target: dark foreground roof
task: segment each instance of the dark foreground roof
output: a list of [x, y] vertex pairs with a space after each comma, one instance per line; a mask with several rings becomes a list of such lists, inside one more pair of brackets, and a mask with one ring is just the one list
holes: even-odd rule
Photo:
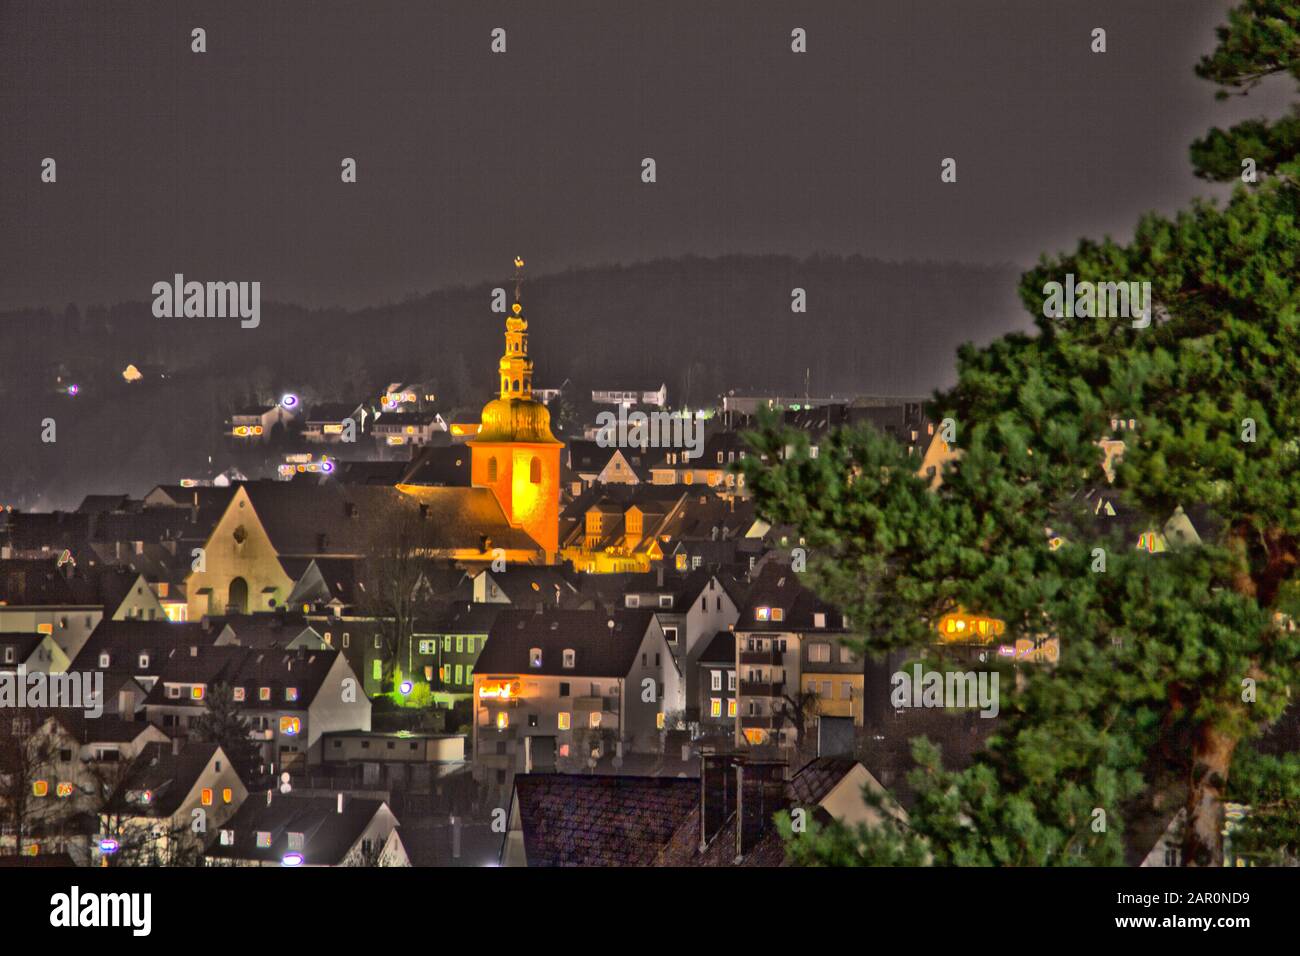
[[528, 866], [653, 866], [661, 849], [699, 799], [699, 780], [675, 778], [532, 774], [515, 776], [515, 792], [519, 802]]

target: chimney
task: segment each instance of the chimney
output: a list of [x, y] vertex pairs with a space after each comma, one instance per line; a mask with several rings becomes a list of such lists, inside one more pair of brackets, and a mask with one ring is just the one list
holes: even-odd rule
[[179, 755], [181, 751], [181, 746], [182, 742], [180, 737], [174, 737], [171, 741], [171, 750], [173, 755]]
[[662, 588], [664, 584], [664, 568], [661, 562], [657, 569], [657, 586]]
[[748, 765], [738, 764], [736, 768], [737, 818], [736, 841], [736, 860], [741, 860], [757, 843], [771, 826], [771, 816], [785, 805], [785, 761], [761, 761]]
[[701, 851], [716, 837], [732, 814], [735, 801], [735, 776], [732, 771], [740, 765], [744, 758], [734, 755], [701, 752], [701, 781], [700, 812], [701, 826], [699, 847]]

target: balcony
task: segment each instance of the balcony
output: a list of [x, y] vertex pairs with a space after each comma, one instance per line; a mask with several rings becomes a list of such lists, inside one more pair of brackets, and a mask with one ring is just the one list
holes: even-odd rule
[[741, 695], [751, 697], [779, 697], [785, 693], [785, 683], [780, 681], [770, 682], [741, 680], [739, 684]]
[[740, 650], [740, 663], [758, 665], [781, 665], [783, 661], [783, 654], [777, 650], [757, 651]]

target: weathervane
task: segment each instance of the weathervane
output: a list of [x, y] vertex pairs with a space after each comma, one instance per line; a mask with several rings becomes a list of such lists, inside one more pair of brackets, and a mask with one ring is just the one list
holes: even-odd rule
[[515, 301], [517, 304], [520, 300], [520, 294], [522, 279], [522, 271], [525, 264], [523, 258], [517, 255], [514, 260], [515, 270]]

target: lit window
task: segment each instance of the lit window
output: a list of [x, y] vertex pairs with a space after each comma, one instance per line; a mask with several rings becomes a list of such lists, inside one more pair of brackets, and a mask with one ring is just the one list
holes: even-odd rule
[[663, 730], [665, 727], [665, 715], [662, 711], [656, 714], [656, 725], [658, 729]]
[[771, 620], [777, 622], [783, 621], [784, 617], [784, 611], [780, 608], [771, 608]]
[[244, 702], [246, 697], [245, 687], [235, 687], [233, 690], [233, 700], [236, 702]]
[[197, 685], [191, 688], [191, 698], [194, 700], [202, 700], [204, 696], [204, 688]]
[[540, 648], [531, 648], [529, 654], [530, 667], [535, 668], [540, 668], [542, 665], [542, 652]]
[[376, 658], [372, 664], [372, 679], [376, 681], [382, 681], [382, 662]]
[[760, 621], [767, 621], [771, 619], [771, 609], [768, 607], [757, 607], [755, 610], [755, 620]]
[[504, 711], [502, 711], [497, 714], [496, 723], [498, 730], [503, 730], [507, 728], [509, 724], [508, 714]]
[[298, 689], [295, 687], [287, 687], [285, 691], [285, 700], [288, 702], [296, 702], [298, 699]]
[[271, 833], [268, 831], [258, 831], [256, 839], [257, 846], [260, 848], [269, 848], [271, 845]]
[[824, 612], [815, 612], [813, 616], [814, 618], [814, 628], [824, 628], [826, 625], [826, 617]]
[[721, 710], [722, 702], [720, 698], [711, 698], [710, 703], [710, 710], [711, 716], [716, 718], [721, 716]]
[[299, 734], [301, 726], [300, 718], [289, 716], [282, 716], [279, 723], [281, 733], [288, 736], [295, 736]]
[[567, 669], [573, 669], [576, 664], [576, 653], [574, 649], [565, 649], [563, 652], [563, 667]]
[[201, 802], [203, 806], [211, 806], [213, 802], [213, 790], [210, 788], [203, 788], [201, 792]]
[[230, 804], [233, 800], [233, 792], [232, 788], [224, 788], [222, 791], [222, 797], [223, 803]]
[[271, 700], [271, 687], [259, 687], [259, 700], [266, 702]]
[[70, 782], [61, 782], [57, 784], [56, 791], [58, 797], [63, 798], [71, 797], [74, 791], [74, 785]]
[[45, 797], [48, 793], [48, 781], [42, 780], [37, 780], [33, 782], [32, 789], [34, 797]]
[[589, 726], [592, 728], [598, 728], [601, 724], [601, 712], [595, 711], [590, 713]]
[[728, 700], [728, 717], [733, 718], [736, 716], [737, 706], [737, 701], [733, 698]]
[[571, 726], [570, 713], [568, 712], [560, 712], [558, 715], [558, 729], [563, 730], [569, 730]]

